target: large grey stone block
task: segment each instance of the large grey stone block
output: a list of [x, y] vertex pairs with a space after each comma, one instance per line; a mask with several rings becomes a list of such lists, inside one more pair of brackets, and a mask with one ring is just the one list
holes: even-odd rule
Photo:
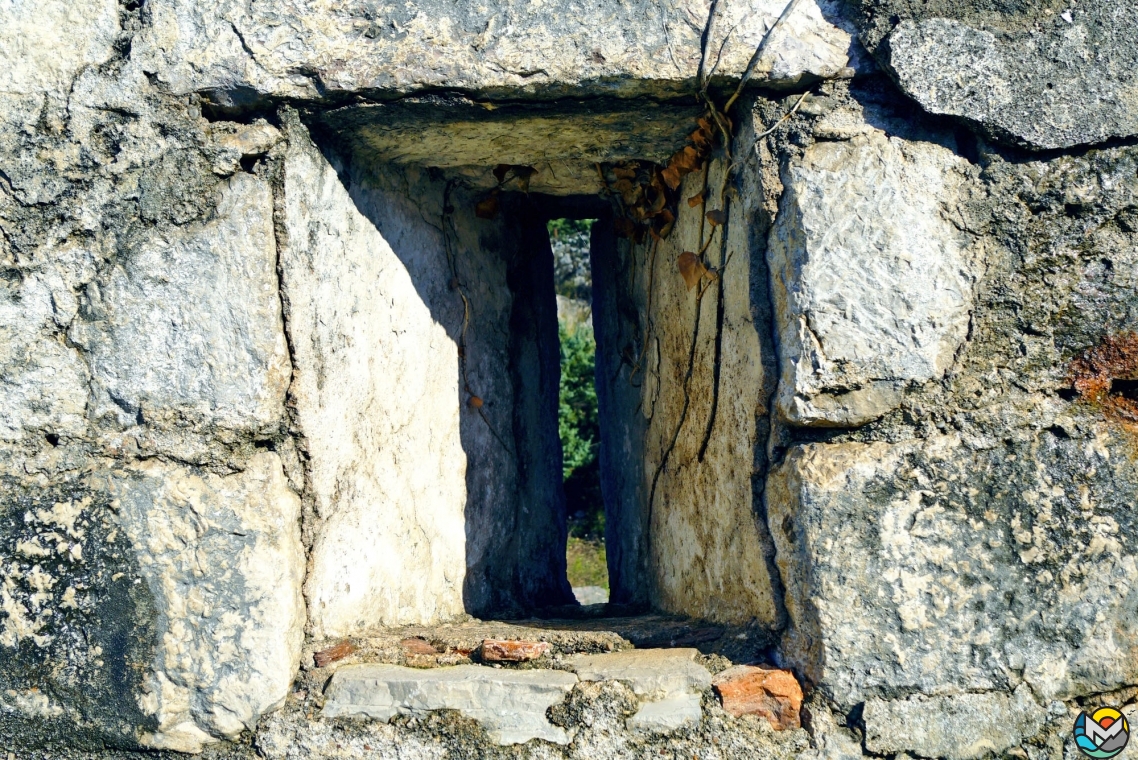
[[[462, 586], [465, 569], [465, 461], [460, 438], [460, 380], [457, 346], [431, 312], [404, 265], [375, 225], [358, 210], [336, 172], [300, 129], [285, 160], [282, 216], [288, 237], [281, 250], [282, 283], [296, 368], [291, 391], [309, 459], [310, 484], [319, 518], [306, 590], [311, 608], [311, 628], [317, 636], [343, 636], [375, 625], [437, 622], [463, 613]], [[428, 236], [435, 231], [408, 225], [404, 239], [418, 235], [417, 246], [438, 253], [436, 264], [445, 265], [440, 244]]]
[[786, 655], [808, 680], [847, 708], [874, 696], [889, 697], [899, 689], [926, 695], [1015, 689], [1025, 683], [1040, 700], [1066, 699], [1120, 688], [1138, 679], [1138, 598], [1130, 591], [1138, 580], [1135, 558], [1137, 473], [1125, 433], [1101, 423], [1092, 439], [1078, 440], [1043, 432], [1015, 436], [990, 448], [969, 447], [954, 435], [894, 444], [814, 444], [793, 448], [768, 481], [767, 500], [792, 626], [784, 641]]
[[113, 268], [102, 287], [88, 287], [88, 308], [68, 334], [89, 356], [96, 397], [95, 414], [128, 426], [141, 423], [266, 434], [277, 430], [284, 419], [284, 397], [291, 370], [282, 321], [276, 266], [272, 191], [266, 181], [241, 172], [224, 184], [213, 220], [155, 232]]
[[[1131, 32], [1138, 20], [1138, 9], [1127, 0], [1098, 0], [1092, 3], [1040, 7], [1028, 5], [1007, 12], [1002, 19], [977, 14], [919, 12], [914, 19], [904, 17], [886, 38], [887, 62], [905, 93], [930, 112], [961, 117], [997, 139], [1037, 149], [1060, 149], [1138, 135], [1138, 93], [1132, 74], [1138, 63], [1138, 47]], [[890, 2], [877, 13], [888, 16]]]
[[568, 744], [571, 738], [565, 730], [550, 723], [546, 717], [546, 709], [561, 702], [578, 681], [574, 675], [562, 671], [501, 669], [472, 665], [423, 670], [391, 665], [347, 665], [337, 670], [327, 691], [323, 715], [329, 718], [359, 716], [386, 721], [399, 714], [413, 714], [436, 710], [455, 710], [482, 723], [494, 741], [504, 745], [524, 743], [536, 738], [559, 744]]
[[[481, 5], [455, 4], [433, 0], [329, 6], [305, 0], [265, 5], [227, 1], [205, 5], [189, 0], [169, 0], [151, 8], [149, 25], [138, 44], [138, 53], [176, 93], [203, 92], [228, 105], [243, 105], [264, 97], [315, 98], [356, 93], [407, 92], [440, 87], [458, 91], [583, 93], [602, 94], [680, 94], [695, 76], [700, 60], [700, 38], [709, 11], [706, 3], [690, 1], [660, 5], [650, 0], [535, 5], [519, 0], [501, 0]], [[848, 64], [850, 34], [833, 26], [815, 0], [802, 1], [758, 66], [758, 79], [783, 84], [835, 74]], [[766, 30], [785, 7], [785, 0], [734, 1], [719, 3], [719, 19], [708, 47], [717, 54], [719, 76], [739, 77]], [[823, 3], [828, 17], [834, 17], [829, 4]]]
[[869, 128], [847, 141], [817, 143], [783, 169], [784, 193], [768, 249], [781, 372], [776, 401], [778, 415], [791, 424], [809, 426], [857, 426], [880, 416], [900, 404], [903, 387], [941, 377], [967, 333], [976, 275], [966, 237], [955, 227], [951, 213], [967, 175], [967, 162], [936, 143], [908, 141]]
[[299, 665], [305, 615], [302, 592], [305, 558], [299, 531], [300, 499], [288, 486], [278, 455], [262, 452], [249, 461], [242, 472], [226, 476], [199, 473], [184, 467], [150, 460], [110, 472], [105, 481], [152, 597], [158, 619], [154, 654], [144, 678], [138, 705], [156, 722], [151, 730], [144, 726], [140, 741], [148, 747], [198, 752], [204, 743], [235, 737], [243, 730], [252, 729], [262, 714], [282, 705]]

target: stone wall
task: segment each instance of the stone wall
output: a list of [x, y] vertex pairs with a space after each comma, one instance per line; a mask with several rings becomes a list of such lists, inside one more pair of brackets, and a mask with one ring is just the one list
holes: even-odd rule
[[[287, 700], [315, 645], [388, 627], [517, 614], [569, 602], [556, 415], [556, 307], [545, 219], [559, 208], [604, 208], [591, 241], [603, 475], [613, 601], [744, 627], [808, 688], [808, 733], [780, 745], [779, 756], [1059, 757], [1078, 708], [1135, 699], [1138, 447], [1138, 155], [1131, 3], [864, 0], [776, 2], [495, 3], [469, 8], [425, 0], [410, 5], [77, 0], [0, 5], [0, 745], [58, 755], [144, 749], [284, 754], [280, 737], [302, 734], [313, 719]], [[666, 164], [697, 126], [701, 85], [721, 105], [744, 75], [750, 82], [730, 114], [730, 146], [683, 180], [670, 236], [636, 242], [615, 233], [624, 208], [602, 178], [621, 161]], [[548, 756], [620, 753], [585, 729], [578, 745], [525, 745]], [[708, 274], [691, 287], [678, 270], [684, 252], [698, 252]]]

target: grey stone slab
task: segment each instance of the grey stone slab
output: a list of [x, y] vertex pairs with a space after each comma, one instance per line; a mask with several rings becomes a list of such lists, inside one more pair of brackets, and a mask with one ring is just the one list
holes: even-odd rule
[[948, 760], [975, 760], [992, 754], [999, 755], [1036, 734], [1047, 720], [1047, 710], [1036, 701], [1028, 687], [1023, 684], [1011, 694], [999, 692], [965, 694], [935, 697], [912, 697], [900, 700], [871, 699], [866, 702], [863, 714], [866, 727], [866, 748], [873, 753], [890, 754], [905, 751], [924, 757], [944, 758]]
[[[688, 91], [700, 63], [700, 38], [707, 20], [708, 5], [694, 0], [661, 4], [652, 0], [584, 2], [568, 0], [538, 5], [521, 0], [474, 4], [427, 0], [326, 5], [308, 0], [248, 4], [231, 0], [206, 4], [185, 0], [170, 0], [154, 6], [135, 52], [175, 93], [201, 92], [226, 105], [241, 106], [265, 97], [320, 99], [351, 94], [404, 93], [441, 87], [454, 91], [597, 94], [677, 94]], [[757, 66], [757, 79], [781, 86], [835, 74], [849, 63], [850, 33], [834, 26], [831, 3], [801, 2]], [[716, 52], [718, 76], [739, 77], [769, 26], [785, 7], [785, 0], [722, 1], [708, 47]]]
[[[282, 320], [276, 265], [272, 190], [266, 181], [242, 172], [230, 179], [223, 188], [214, 218], [150, 235], [113, 268], [103, 288], [91, 289], [85, 318], [74, 322], [68, 336], [88, 353], [96, 394], [95, 415], [118, 421], [124, 427], [139, 423], [175, 426], [191, 425], [257, 433], [276, 430], [284, 418], [284, 396], [292, 374]], [[154, 202], [165, 205], [171, 200], [164, 194]]]
[[399, 714], [412, 714], [438, 710], [455, 710], [482, 723], [494, 741], [504, 745], [524, 743], [535, 738], [566, 745], [572, 739], [565, 730], [550, 723], [546, 717], [546, 709], [562, 701], [578, 680], [576, 676], [562, 671], [544, 670], [508, 670], [472, 665], [423, 670], [391, 665], [367, 664], [346, 666], [337, 670], [327, 691], [323, 714], [327, 717], [368, 717], [386, 721]]
[[675, 695], [701, 692], [711, 686], [711, 675], [703, 666], [694, 661], [699, 650], [687, 648], [671, 649], [646, 649], [596, 655], [577, 655], [569, 658], [568, 663], [582, 681], [600, 681], [611, 680], [623, 682], [642, 698], [657, 699], [667, 695]]

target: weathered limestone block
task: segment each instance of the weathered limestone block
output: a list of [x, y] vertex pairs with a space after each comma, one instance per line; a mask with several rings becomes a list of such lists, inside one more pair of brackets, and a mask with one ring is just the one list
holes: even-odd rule
[[[516, 0], [504, 0], [484, 5], [456, 5], [435, 0], [331, 6], [305, 0], [254, 6], [229, 1], [204, 5], [190, 0], [167, 0], [150, 8], [150, 23], [138, 45], [139, 54], [176, 93], [202, 92], [224, 105], [242, 106], [269, 96], [317, 99], [341, 94], [402, 93], [441, 87], [457, 91], [574, 94], [680, 94], [695, 77], [700, 59], [700, 37], [707, 20], [708, 6], [698, 0], [661, 5], [651, 1], [537, 4]], [[848, 64], [851, 36], [828, 21], [834, 14], [829, 4], [806, 0], [792, 16], [757, 67], [759, 79], [785, 84], [834, 75]], [[785, 0], [766, 0], [756, 3], [722, 2], [708, 49], [721, 52], [717, 75], [738, 78], [766, 30], [785, 7]]]
[[955, 435], [895, 444], [814, 444], [793, 448], [768, 481], [767, 502], [792, 624], [784, 642], [786, 656], [812, 682], [840, 705], [851, 706], [875, 695], [890, 696], [898, 689], [930, 695], [1015, 689], [1025, 683], [1042, 702], [1113, 690], [1138, 679], [1138, 597], [1128, 591], [1138, 579], [1135, 555], [1138, 476], [1127, 432], [1100, 423], [1086, 440], [1047, 431], [1012, 435], [988, 448], [968, 447]]
[[102, 63], [114, 55], [113, 45], [119, 32], [119, 4], [113, 0], [45, 0], [36, 3], [17, 0], [0, 6], [0, 102], [6, 102], [8, 96], [15, 94], [56, 93], [65, 95], [74, 77], [85, 67]]
[[1029, 687], [1022, 685], [1010, 695], [997, 692], [964, 694], [940, 697], [912, 697], [900, 700], [869, 699], [862, 714], [866, 727], [866, 746], [869, 751], [880, 754], [910, 751], [922, 757], [935, 757], [950, 760], [976, 760], [994, 753], [998, 755], [1035, 735], [1045, 723], [1047, 712], [1034, 698]]
[[967, 332], [975, 275], [966, 239], [953, 224], [950, 214], [965, 177], [966, 162], [938, 144], [889, 138], [883, 132], [870, 131], [843, 142], [817, 143], [783, 170], [784, 196], [768, 248], [781, 370], [777, 399], [778, 414], [790, 424], [810, 426], [857, 426], [878, 417], [899, 405], [904, 385], [938, 379], [950, 365]]
[[262, 714], [281, 705], [299, 665], [305, 615], [301, 586], [306, 563], [299, 532], [300, 498], [288, 488], [278, 455], [262, 452], [249, 461], [244, 472], [221, 477], [151, 460], [110, 472], [106, 482], [153, 599], [158, 619], [156, 649], [143, 683], [139, 706], [157, 722], [154, 729], [141, 735], [144, 746], [197, 752], [205, 742], [234, 737], [243, 730], [253, 728]]
[[337, 670], [327, 690], [323, 715], [328, 718], [358, 716], [387, 721], [399, 714], [415, 715], [434, 710], [456, 710], [484, 725], [493, 741], [502, 745], [521, 744], [536, 738], [564, 745], [572, 739], [565, 730], [548, 722], [546, 711], [563, 700], [578, 681], [574, 674], [551, 670], [511, 670], [472, 665], [423, 670], [392, 665], [367, 664], [346, 666]]
[[[932, 113], [958, 116], [999, 140], [1036, 149], [1058, 149], [1138, 135], [1138, 87], [1132, 75], [1138, 64], [1138, 48], [1130, 31], [1138, 21], [1138, 9], [1126, 0], [1100, 0], [1085, 4], [1050, 3], [1023, 5], [1023, 9], [987, 15], [958, 10], [944, 11], [900, 9], [899, 18], [878, 51], [906, 94]], [[883, 33], [886, 19], [903, 3], [887, 1], [874, 10], [881, 19], [870, 37]]]
[[[343, 636], [375, 625], [436, 622], [463, 613], [462, 584], [465, 571], [465, 464], [460, 437], [460, 380], [456, 344], [434, 317], [404, 265], [380, 231], [357, 208], [335, 171], [298, 127], [284, 165], [284, 200], [281, 212], [288, 235], [281, 252], [282, 283], [296, 368], [291, 391], [309, 459], [310, 485], [321, 521], [315, 537], [307, 586], [312, 631], [319, 636]], [[423, 233], [412, 226], [407, 234]]]
[[278, 429], [284, 418], [283, 400], [291, 374], [278, 293], [271, 190], [266, 182], [245, 173], [237, 174], [224, 186], [214, 220], [156, 233], [114, 268], [103, 288], [88, 288], [89, 303], [83, 319], [76, 322], [68, 335], [88, 353], [96, 394], [95, 415], [116, 419], [120, 425], [146, 424], [203, 426], [245, 433], [269, 433]]
[[16, 441], [35, 431], [56, 436], [74, 437], [82, 435], [85, 429], [89, 382], [87, 368], [77, 351], [67, 345], [59, 334], [57, 320], [65, 324], [74, 313], [74, 296], [61, 282], [53, 289], [50, 275], [36, 273], [26, 276], [22, 281], [0, 280], [0, 440]]
[[[600, 236], [594, 239], [594, 320], [598, 337], [598, 402], [601, 417], [613, 423], [601, 430], [601, 474], [608, 512], [606, 527], [613, 601], [650, 601], [656, 608], [719, 621], [755, 621], [772, 628], [779, 626], [781, 610], [769, 536], [761, 518], [761, 479], [766, 470], [767, 402], [774, 389], [774, 351], [769, 339], [770, 306], [762, 237], [751, 223], [762, 194], [750, 186], [729, 195], [726, 208], [717, 196], [725, 168], [717, 160], [709, 171], [709, 210], [727, 211], [726, 225], [701, 224], [701, 209], [681, 202], [673, 234], [658, 244], [635, 245]], [[719, 277], [689, 290], [676, 265], [680, 254], [706, 248], [709, 266], [723, 269]], [[739, 155], [754, 155], [745, 136], [756, 134], [750, 121], [740, 127]], [[688, 199], [701, 191], [698, 171], [685, 181], [680, 196]], [[743, 169], [744, 182], [757, 184], [758, 169], [750, 162]]]

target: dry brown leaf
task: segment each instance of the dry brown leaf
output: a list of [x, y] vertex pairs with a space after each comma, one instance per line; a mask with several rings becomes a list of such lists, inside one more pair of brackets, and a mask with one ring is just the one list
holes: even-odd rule
[[477, 217], [484, 219], [494, 219], [498, 214], [500, 207], [499, 194], [495, 191], [478, 203], [476, 204], [475, 211]]
[[613, 175], [619, 179], [626, 179], [628, 180], [635, 179], [637, 173], [635, 168], [621, 165], [620, 166], [616, 166], [612, 169]]
[[657, 216], [656, 220], [659, 227], [658, 233], [661, 238], [667, 238], [672, 231], [675, 223], [675, 216], [670, 210], [665, 209]]
[[679, 188], [683, 175], [678, 168], [670, 164], [663, 170], [661, 174], [664, 181], [670, 189], [675, 190]]
[[726, 220], [725, 213], [721, 210], [713, 210], [707, 212], [706, 217], [712, 226], [718, 226], [724, 224]]
[[483, 400], [479, 397], [475, 395], [472, 395], [469, 400], [468, 403], [470, 407], [476, 409], [480, 409], [483, 405]]
[[681, 169], [685, 169], [690, 172], [695, 170], [700, 165], [700, 154], [693, 146], [686, 146], [673, 155], [672, 159]]
[[616, 217], [614, 220], [614, 230], [620, 237], [631, 238], [634, 233], [634, 223], [626, 217]]
[[707, 272], [706, 266], [703, 263], [698, 255], [689, 251], [685, 251], [678, 258], [677, 262], [679, 270], [686, 284], [689, 291], [696, 286]]
[[687, 202], [689, 206], [693, 208], [700, 205], [704, 202], [704, 194], [702, 191], [696, 195], [689, 198]]

